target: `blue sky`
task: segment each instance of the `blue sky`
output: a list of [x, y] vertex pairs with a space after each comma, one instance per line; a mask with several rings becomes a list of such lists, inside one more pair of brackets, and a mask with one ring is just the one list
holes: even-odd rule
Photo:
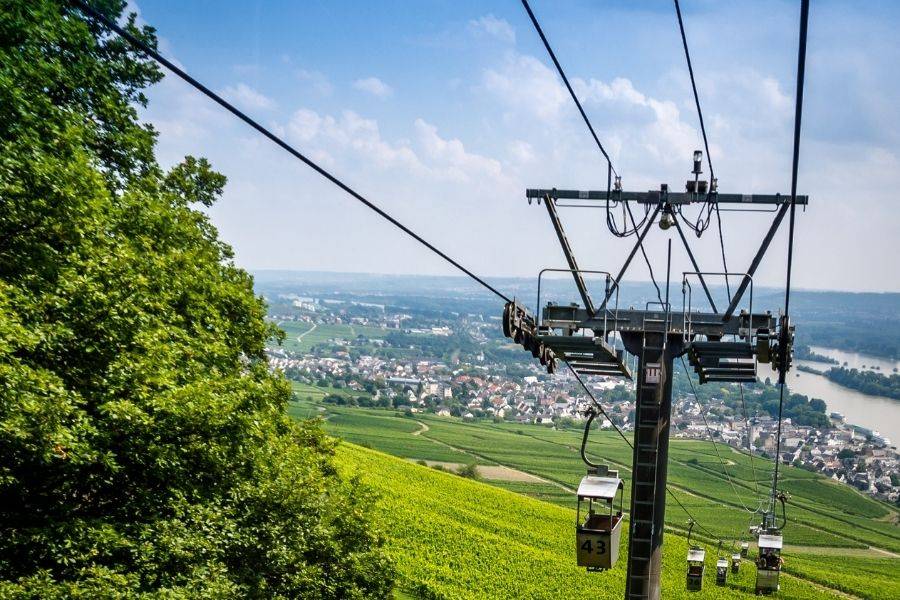
[[[535, 276], [540, 268], [564, 263], [545, 213], [524, 201], [525, 187], [604, 187], [605, 168], [519, 2], [183, 2], [140, 0], [131, 6], [159, 31], [162, 52], [475, 271], [490, 276]], [[810, 210], [799, 214], [795, 284], [808, 288], [900, 291], [900, 268], [896, 259], [900, 226], [893, 192], [900, 186], [900, 39], [900, 4], [887, 2], [858, 4], [816, 1], [811, 16], [800, 190], [812, 197]], [[229, 189], [210, 215], [244, 267], [395, 273], [451, 273], [448, 267], [176, 79], [170, 76], [150, 92], [151, 107], [142, 115], [160, 131], [160, 159], [168, 166], [187, 154], [207, 156], [229, 179]], [[532, 5], [628, 189], [655, 189], [662, 181], [680, 189], [690, 170], [690, 151], [702, 145], [672, 3], [666, 2], [556, 2], [535, 0]], [[721, 191], [788, 192], [799, 2], [716, 2], [685, 0], [682, 6]], [[562, 213], [582, 267], [615, 271], [631, 245], [605, 233], [603, 212], [582, 210]], [[745, 269], [768, 223], [767, 215], [726, 214], [724, 226], [730, 269]], [[760, 283], [782, 285], [786, 240], [780, 236], [760, 270]], [[718, 241], [712, 230], [694, 244], [703, 269], [719, 270]], [[653, 231], [647, 247], [661, 272], [668, 232]], [[636, 262], [628, 278], [647, 279], [645, 267]], [[673, 270], [687, 269], [686, 259], [678, 252]]]

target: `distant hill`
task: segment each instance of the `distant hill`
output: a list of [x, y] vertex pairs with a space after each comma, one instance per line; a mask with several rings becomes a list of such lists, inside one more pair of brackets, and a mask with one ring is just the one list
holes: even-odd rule
[[[428, 304], [435, 310], [475, 312], [498, 316], [502, 310], [501, 301], [468, 278], [452, 276], [419, 276], [262, 270], [254, 272], [256, 290], [269, 296], [303, 291], [330, 297], [351, 295], [379, 302], [402, 306], [413, 300]], [[900, 358], [900, 293], [859, 293], [855, 292], [795, 290], [792, 294], [792, 317], [798, 328], [798, 343], [825, 346], [895, 359]], [[518, 299], [534, 311], [537, 299], [537, 278], [487, 278], [503, 292]], [[655, 288], [648, 282], [624, 281], [620, 289], [619, 307], [640, 307], [657, 299]], [[578, 296], [570, 278], [557, 276], [543, 281], [541, 305], [550, 300], [562, 303], [578, 301]], [[775, 314], [785, 305], [782, 289], [761, 287], [754, 290], [753, 311], [771, 310]], [[681, 281], [673, 283], [670, 291], [673, 310], [681, 311], [682, 306]], [[725, 286], [711, 286], [713, 297], [720, 309], [729, 303]], [[605, 285], [603, 279], [588, 279], [587, 283], [592, 295], [602, 297]], [[706, 309], [698, 288], [693, 295], [692, 307]]]

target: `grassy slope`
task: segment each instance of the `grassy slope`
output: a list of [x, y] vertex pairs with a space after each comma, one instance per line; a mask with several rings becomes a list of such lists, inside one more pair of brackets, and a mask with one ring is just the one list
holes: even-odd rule
[[[337, 451], [342, 470], [357, 474], [382, 495], [377, 507], [387, 528], [390, 553], [395, 557], [401, 577], [401, 586], [415, 596], [438, 598], [621, 598], [624, 590], [625, 561], [621, 559], [613, 571], [591, 575], [574, 565], [574, 511], [421, 466], [371, 450], [346, 444]], [[753, 570], [746, 562], [737, 576], [729, 576], [728, 587], [714, 586], [714, 548], [707, 552], [707, 574], [702, 593], [687, 593], [684, 588], [686, 539], [667, 533], [664, 553], [663, 598], [751, 598], [752, 594]], [[831, 596], [808, 582], [785, 576], [781, 596], [801, 600]]]
[[[457, 447], [469, 449], [484, 457], [479, 463], [502, 462], [572, 487], [582, 473], [583, 467], [571, 445], [580, 442], [577, 432], [555, 431], [539, 427], [485, 424], [470, 424], [422, 415], [416, 418], [429, 424], [430, 430], [414, 437], [409, 433], [418, 427], [413, 420], [388, 411], [330, 408], [328, 427], [334, 434], [401, 457], [468, 462], [471, 456], [460, 456], [433, 440], [442, 440]], [[848, 507], [858, 514], [888, 514], [888, 507], [863, 497], [848, 487], [834, 484], [812, 473], [787, 468], [788, 482], [813, 480], [830, 488], [825, 498], [818, 497], [819, 485], [800, 485], [792, 502], [790, 521], [785, 531], [787, 544], [798, 546], [831, 546], [820, 551], [807, 547], [786, 550], [788, 569], [805, 578], [848, 591], [860, 597], [880, 599], [900, 597], [890, 582], [900, 581], [900, 559], [883, 559], [870, 556], [828, 562], [823, 556], [840, 552], [837, 546], [852, 547], [848, 555], [865, 546], [846, 535], [891, 549], [900, 545], [900, 528], [891, 523], [846, 514], [841, 508]], [[718, 479], [692, 476], [709, 474], [716, 467], [722, 470], [709, 443], [673, 440], [678, 449], [672, 453], [679, 458], [669, 469], [683, 486], [703, 494], [700, 498], [679, 491], [680, 499], [702, 523], [730, 539], [730, 532], [744, 532], [748, 522], [747, 516], [735, 507], [733, 494], [720, 472]], [[575, 507], [570, 494], [551, 484], [491, 481], [492, 485], [569, 508]], [[748, 501], [752, 496], [752, 471], [747, 456], [720, 447], [735, 464], [729, 470]], [[622, 441], [608, 435], [592, 436], [592, 452], [597, 456], [624, 462], [631, 458], [621, 449]], [[679, 529], [688, 516], [673, 502], [668, 502], [667, 523]], [[754, 466], [760, 483], [768, 476], [768, 466], [757, 460]], [[628, 469], [622, 472], [627, 481]]]

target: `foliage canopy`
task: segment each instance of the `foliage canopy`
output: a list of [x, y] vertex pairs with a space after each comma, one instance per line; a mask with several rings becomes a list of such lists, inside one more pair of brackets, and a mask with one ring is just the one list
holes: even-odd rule
[[[369, 516], [367, 488], [338, 474], [333, 463], [333, 443], [315, 422], [297, 424], [285, 415], [290, 386], [267, 369], [263, 345], [279, 332], [264, 320], [266, 304], [253, 293], [251, 276], [234, 265], [231, 252], [200, 209], [214, 203], [226, 182], [204, 159], [190, 158], [166, 172], [154, 160], [155, 132], [137, 119], [136, 106], [147, 103], [142, 90], [162, 78], [158, 68], [61, 1], [1, 1], [0, 6], [0, 530], [0, 597], [78, 598], [155, 596], [176, 597], [385, 598], [390, 592], [393, 567], [382, 552], [382, 535]], [[93, 4], [112, 19], [121, 19], [125, 1], [98, 0]], [[123, 18], [132, 33], [155, 47], [154, 30], [136, 27], [134, 16]]]

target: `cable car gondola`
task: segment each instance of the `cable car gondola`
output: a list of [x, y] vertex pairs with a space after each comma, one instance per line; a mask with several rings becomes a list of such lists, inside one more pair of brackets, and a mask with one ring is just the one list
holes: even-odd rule
[[[577, 564], [581, 567], [586, 567], [588, 571], [600, 571], [612, 568], [618, 559], [623, 512], [623, 498], [624, 482], [618, 476], [618, 471], [611, 470], [605, 465], [597, 465], [587, 459], [585, 448], [590, 427], [597, 414], [593, 409], [589, 409], [581, 449], [582, 460], [588, 465], [588, 474], [581, 480], [577, 492], [576, 537]], [[582, 503], [587, 502], [586, 514], [582, 522]], [[615, 510], [615, 497], [619, 496], [619, 509]]]
[[786, 514], [785, 505], [787, 496], [783, 493], [778, 493], [777, 498], [782, 504], [783, 520], [780, 527], [776, 527], [774, 521], [774, 507], [767, 517], [766, 522], [769, 526], [765, 528], [760, 528], [758, 540], [758, 555], [756, 560], [757, 572], [755, 591], [757, 595], [764, 594], [771, 594], [780, 590], [780, 573], [784, 562], [781, 556], [783, 545], [783, 537], [781, 532], [786, 524]]
[[757, 595], [762, 594], [770, 594], [776, 592], [780, 589], [779, 580], [783, 560], [781, 554], [783, 539], [779, 530], [773, 529], [765, 533], [761, 533], [758, 540], [759, 552], [756, 562], [757, 572], [755, 590]]
[[[703, 576], [705, 568], [705, 549], [699, 546], [690, 545], [687, 555], [687, 570], [686, 587], [688, 591], [700, 591], [702, 588]], [[688, 535], [688, 543], [690, 544], [691, 532], [694, 524], [691, 520]]]
[[[623, 493], [624, 483], [617, 475], [617, 471], [605, 469], [593, 474], [589, 474], [583, 478], [577, 490], [578, 504], [576, 522], [577, 564], [591, 571], [607, 570], [613, 567], [617, 560], [621, 534]], [[587, 501], [587, 514], [582, 522], [582, 504]], [[615, 499], [618, 494], [620, 500], [618, 512], [614, 509]]]
[[726, 584], [727, 580], [727, 575], [729, 567], [729, 562], [727, 558], [721, 555], [717, 560], [716, 567], [716, 585], [722, 586]]

